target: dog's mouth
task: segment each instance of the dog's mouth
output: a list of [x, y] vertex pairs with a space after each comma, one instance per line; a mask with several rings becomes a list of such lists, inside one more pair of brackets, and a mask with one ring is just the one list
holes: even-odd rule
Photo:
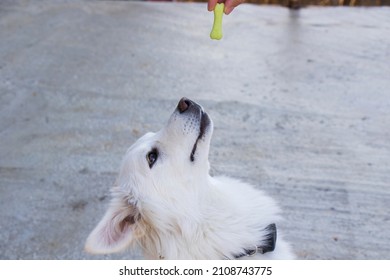
[[207, 113], [202, 110], [201, 111], [201, 118], [200, 123], [199, 134], [193, 146], [190, 156], [190, 160], [193, 162], [195, 159], [195, 153], [197, 148], [198, 142], [198, 141], [204, 137], [207, 128], [210, 124], [210, 119]]
[[210, 125], [211, 121], [208, 115], [203, 109], [200, 105], [184, 97], [178, 102], [177, 109], [178, 110], [180, 114], [190, 114], [190, 116], [195, 116], [199, 121], [199, 133], [194, 143], [190, 154], [190, 158], [191, 162], [195, 162], [195, 155], [197, 150], [198, 144], [200, 140], [204, 139], [207, 129]]

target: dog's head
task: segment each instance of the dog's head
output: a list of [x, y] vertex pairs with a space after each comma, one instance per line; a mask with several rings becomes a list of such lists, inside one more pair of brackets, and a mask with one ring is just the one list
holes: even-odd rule
[[149, 232], [154, 230], [153, 227], [163, 228], [171, 225], [165, 224], [165, 218], [171, 214], [180, 214], [182, 204], [189, 206], [197, 195], [202, 185], [202, 180], [208, 180], [208, 157], [210, 141], [213, 129], [212, 121], [200, 105], [186, 98], [182, 98], [174, 111], [165, 127], [156, 133], [148, 133], [136, 141], [128, 150], [123, 160], [119, 175], [116, 183], [112, 190], [112, 199], [108, 210], [100, 222], [87, 239], [86, 250], [92, 253], [110, 253], [119, 251], [125, 248], [131, 243]]

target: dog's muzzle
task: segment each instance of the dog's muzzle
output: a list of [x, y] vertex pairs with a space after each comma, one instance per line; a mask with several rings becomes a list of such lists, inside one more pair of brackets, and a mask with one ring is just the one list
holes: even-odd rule
[[178, 102], [177, 109], [180, 114], [190, 114], [194, 116], [198, 116], [199, 120], [200, 127], [199, 128], [199, 133], [197, 138], [194, 144], [192, 151], [191, 150], [190, 160], [193, 161], [195, 160], [195, 154], [197, 147], [198, 141], [203, 138], [207, 130], [207, 129], [210, 125], [211, 121], [208, 115], [203, 109], [200, 105], [193, 101], [184, 97]]

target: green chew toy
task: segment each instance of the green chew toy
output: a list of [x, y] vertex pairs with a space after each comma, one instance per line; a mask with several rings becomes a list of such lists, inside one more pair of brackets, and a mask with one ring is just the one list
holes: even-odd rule
[[213, 39], [220, 40], [222, 37], [222, 19], [224, 8], [224, 3], [217, 3], [214, 10], [214, 21], [211, 33], [210, 34], [210, 38]]

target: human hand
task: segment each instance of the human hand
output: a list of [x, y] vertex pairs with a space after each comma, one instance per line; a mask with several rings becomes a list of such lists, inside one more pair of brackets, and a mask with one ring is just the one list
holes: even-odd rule
[[244, 0], [221, 0], [223, 1], [217, 0], [208, 0], [208, 9], [209, 11], [213, 11], [215, 7], [218, 2], [223, 2], [225, 5], [224, 13], [227, 15], [231, 13], [235, 7], [236, 7], [246, 1]]

